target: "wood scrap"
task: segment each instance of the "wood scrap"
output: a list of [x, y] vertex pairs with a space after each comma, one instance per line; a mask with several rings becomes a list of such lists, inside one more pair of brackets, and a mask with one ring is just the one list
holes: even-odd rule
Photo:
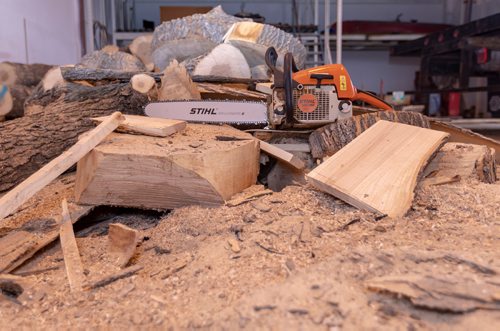
[[250, 202], [262, 196], [269, 195], [274, 193], [272, 190], [267, 189], [260, 191], [251, 193], [244, 196], [232, 199], [226, 202], [226, 206], [232, 207], [240, 205], [245, 203]]
[[459, 182], [461, 180], [461, 176], [459, 175], [455, 175], [453, 176], [438, 176], [427, 178], [421, 181], [421, 185], [424, 187], [432, 186], [436, 186], [453, 183]]
[[146, 71], [145, 65], [136, 57], [134, 55], [119, 51], [115, 52], [108, 52], [104, 50], [99, 50], [88, 54], [83, 57], [80, 63], [76, 66], [88, 68], [103, 69], [108, 69], [126, 71], [134, 72], [141, 71]]
[[[207, 206], [221, 205], [233, 195], [254, 184], [257, 178], [259, 149], [257, 141], [253, 140], [250, 135], [229, 127], [189, 124], [183, 134], [166, 138], [143, 136], [134, 136], [126, 134], [113, 134], [78, 162], [75, 189], [76, 200], [80, 203], [135, 207], [165, 210], [193, 204], [199, 204]], [[215, 136], [230, 135], [248, 139], [235, 141], [218, 141]]]
[[[495, 150], [484, 145], [479, 145], [459, 143], [446, 143], [438, 152], [435, 157], [426, 168], [424, 172], [424, 177], [432, 177], [453, 178], [456, 176], [463, 178], [474, 178], [486, 183], [495, 183], [496, 179], [496, 171]], [[428, 179], [424, 180], [429, 183]]]
[[123, 115], [119, 112], [115, 112], [111, 117], [102, 123], [65, 152], [51, 161], [12, 190], [0, 198], [0, 220], [14, 212], [25, 202], [53, 180], [67, 170], [82, 158], [106, 137], [110, 133], [115, 130], [124, 119]]
[[383, 120], [411, 125], [424, 128], [430, 128], [428, 119], [422, 115], [417, 113], [400, 111], [394, 112], [380, 111], [342, 119], [322, 127], [316, 130], [310, 135], [309, 140], [312, 156], [318, 159], [333, 155], [378, 121]]
[[449, 123], [442, 122], [430, 119], [430, 126], [433, 130], [437, 130], [445, 132], [450, 134], [450, 142], [456, 142], [468, 144], [485, 145], [495, 150], [495, 154], [496, 162], [500, 164], [500, 142], [494, 139], [489, 138], [474, 132], [470, 130], [461, 128]]
[[[0, 273], [9, 273], [16, 269], [42, 249], [54, 241], [59, 237], [59, 227], [56, 225], [60, 223], [61, 216], [57, 215], [55, 219], [54, 226], [48, 231], [40, 234], [22, 230], [16, 230], [12, 231], [0, 239]], [[72, 222], [75, 223], [84, 216], [88, 214], [95, 207], [91, 206], [86, 206], [70, 205], [70, 213]]]
[[112, 263], [121, 268], [125, 267], [133, 256], [135, 252], [137, 244], [139, 241], [139, 235], [138, 231], [130, 228], [124, 225], [119, 223], [110, 224], [108, 234], [109, 250], [108, 250]]
[[143, 35], [135, 38], [132, 42], [128, 47], [131, 53], [141, 60], [145, 66], [148, 71], [154, 71], [154, 63], [152, 57], [152, 53], [151, 46], [153, 35], [149, 34], [147, 35]]
[[63, 199], [62, 204], [62, 218], [59, 233], [60, 242], [63, 253], [64, 262], [67, 276], [71, 290], [72, 291], [80, 291], [84, 285], [85, 277], [81, 260], [73, 229], [73, 224], [66, 199]]
[[215, 76], [249, 79], [251, 78], [250, 68], [245, 58], [239, 49], [229, 44], [221, 44], [217, 46], [207, 54], [181, 62], [191, 74], [199, 76]]
[[[184, 121], [150, 117], [133, 115], [124, 115], [125, 119], [115, 131], [134, 134], [140, 134], [159, 137], [166, 137], [178, 132], [182, 132], [186, 127], [186, 122]], [[106, 116], [102, 117], [94, 118], [92, 120], [99, 124], [104, 121], [110, 116]]]
[[197, 83], [198, 89], [200, 91], [202, 99], [227, 100], [244, 100], [263, 101], [267, 101], [267, 96], [264, 94], [246, 89], [241, 89], [217, 84], [207, 83]]
[[267, 154], [292, 166], [297, 169], [301, 170], [305, 168], [305, 162], [297, 156], [284, 150], [277, 147], [266, 142], [259, 140], [260, 149]]
[[144, 74], [135, 74], [131, 79], [132, 88], [137, 91], [143, 94], [148, 94], [152, 89], [156, 87], [156, 82], [154, 78], [148, 75]]
[[134, 265], [129, 267], [128, 267], [110, 275], [105, 277], [100, 280], [93, 283], [85, 287], [86, 290], [96, 289], [110, 284], [118, 280], [129, 277], [135, 274], [139, 271], [143, 269], [143, 266], [139, 265]]
[[194, 84], [185, 68], [179, 64], [176, 60], [173, 60], [165, 70], [164, 70], [158, 95], [158, 100], [200, 100], [201, 96], [195, 83]]
[[398, 297], [403, 297], [407, 299], [416, 307], [442, 312], [463, 313], [473, 311], [479, 309], [485, 309], [500, 310], [500, 303], [496, 300], [492, 294], [500, 290], [500, 286], [492, 282], [480, 281], [466, 278], [445, 276], [411, 274], [409, 275], [399, 275], [379, 277], [366, 281], [365, 285], [368, 289], [373, 291], [392, 294]]
[[13, 120], [0, 123], [0, 187], [0, 192], [12, 188], [51, 160], [76, 143], [79, 135], [93, 128], [92, 117], [109, 115], [116, 111], [120, 111], [127, 114], [143, 114], [143, 108], [148, 102], [147, 96], [134, 91], [129, 84], [112, 84], [96, 87], [87, 87], [71, 83], [66, 84], [30, 97], [31, 102], [27, 103], [25, 116]]
[[417, 178], [420, 172], [432, 156], [446, 141], [448, 134], [441, 132], [383, 120], [378, 122], [365, 131], [350, 143], [308, 174], [305, 176], [311, 184], [321, 190], [333, 195], [358, 208], [387, 215], [391, 217], [402, 217], [410, 207], [413, 199]]

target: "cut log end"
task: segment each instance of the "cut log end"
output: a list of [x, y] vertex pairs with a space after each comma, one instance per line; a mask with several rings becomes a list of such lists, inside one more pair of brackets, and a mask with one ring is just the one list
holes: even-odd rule
[[138, 92], [143, 94], [147, 94], [155, 85], [156, 87], [156, 83], [154, 78], [148, 75], [144, 74], [135, 74], [131, 79], [132, 88]]

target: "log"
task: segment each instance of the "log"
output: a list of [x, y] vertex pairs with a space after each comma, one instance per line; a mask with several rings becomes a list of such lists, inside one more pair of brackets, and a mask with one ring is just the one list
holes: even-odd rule
[[435, 130], [446, 132], [450, 134], [450, 142], [457, 142], [461, 143], [470, 144], [485, 145], [495, 150], [495, 154], [496, 162], [500, 164], [500, 142], [494, 139], [489, 138], [474, 132], [470, 130], [461, 128], [449, 123], [441, 122], [430, 118], [430, 127]]
[[248, 64], [252, 67], [260, 65], [265, 65], [265, 54], [268, 48], [272, 46], [277, 50], [278, 56], [277, 66], [283, 66], [283, 59], [285, 54], [289, 52], [293, 54], [296, 65], [300, 68], [304, 66], [307, 52], [306, 49], [299, 40], [292, 35], [282, 30], [270, 25], [248, 21], [234, 23], [224, 38], [224, 42], [232, 45], [241, 50], [247, 60]]
[[154, 78], [148, 75], [144, 74], [135, 74], [131, 79], [132, 88], [137, 91], [143, 94], [147, 94], [154, 88], [152, 87], [156, 87], [156, 82]]
[[461, 178], [474, 178], [486, 183], [495, 183], [496, 179], [496, 170], [495, 151], [487, 146], [470, 144], [456, 143], [449, 142], [444, 145], [437, 153], [435, 157], [426, 168], [424, 172], [424, 177], [446, 177], [451, 178], [458, 176]]
[[62, 204], [62, 219], [59, 232], [59, 236], [63, 255], [66, 272], [71, 291], [80, 291], [82, 288], [85, 281], [85, 277], [81, 260], [73, 229], [73, 224], [66, 199], [63, 199]]
[[0, 83], [6, 84], [8, 86], [21, 85], [34, 87], [40, 82], [48, 70], [54, 66], [43, 64], [25, 64], [9, 62], [2, 62], [0, 65]]
[[142, 62], [138, 58], [133, 55], [123, 52], [108, 52], [102, 50], [98, 51], [95, 51], [91, 53], [84, 56], [81, 61], [76, 67], [81, 67], [99, 69], [106, 69], [126, 71], [134, 72], [141, 71], [146, 71], [146, 68]]
[[222, 44], [217, 46], [207, 54], [187, 60], [182, 63], [190, 74], [202, 77], [203, 76], [213, 76], [237, 78], [250, 79], [251, 75], [250, 68], [245, 58], [239, 49], [229, 44]]
[[154, 64], [159, 70], [163, 71], [168, 65], [174, 59], [180, 62], [188, 58], [192, 58], [207, 53], [218, 44], [222, 42], [224, 36], [233, 23], [243, 20], [227, 14], [223, 11], [220, 5], [205, 14], [197, 14], [165, 22], [155, 28], [151, 46]]
[[24, 117], [0, 123], [0, 183], [0, 192], [12, 188], [68, 148], [76, 143], [79, 135], [93, 128], [91, 118], [109, 115], [115, 111], [119, 111], [126, 114], [143, 114], [143, 108], [148, 102], [147, 97], [133, 90], [129, 84], [113, 84], [96, 87], [88, 87], [71, 83], [45, 92], [40, 92], [35, 100], [33, 94], [26, 106], [26, 113]]
[[93, 148], [103, 140], [106, 136], [117, 128], [125, 119], [120, 112], [115, 112], [112, 116], [92, 130], [74, 145], [33, 174], [13, 189], [0, 198], [0, 220], [14, 212], [31, 197], [56, 178], [71, 167]]
[[430, 127], [428, 119], [422, 115], [417, 113], [400, 111], [398, 112], [391, 112], [381, 111], [355, 116], [348, 118], [340, 119], [336, 122], [324, 126], [316, 130], [310, 135], [309, 140], [312, 156], [318, 159], [333, 155], [353, 140], [363, 132], [378, 121], [383, 120], [401, 123], [426, 128]]
[[112, 263], [121, 268], [125, 267], [133, 256], [136, 250], [136, 246], [139, 241], [139, 235], [138, 231], [130, 228], [120, 223], [110, 224], [108, 233], [109, 249], [108, 251], [111, 259]]
[[161, 81], [161, 86], [158, 92], [158, 100], [200, 100], [201, 96], [196, 85], [191, 79], [185, 67], [181, 65], [174, 59], [164, 71]]
[[[189, 124], [184, 133], [165, 138], [122, 134], [115, 133], [111, 135], [78, 163], [75, 187], [76, 200], [83, 204], [100, 204], [165, 210], [195, 204], [210, 206], [221, 205], [234, 194], [256, 183], [259, 153], [258, 142], [248, 134], [229, 127]], [[232, 136], [242, 140], [219, 141], [216, 136]]]
[[387, 215], [391, 217], [403, 217], [412, 205], [417, 178], [434, 153], [444, 144], [449, 135], [443, 132], [397, 123], [381, 120], [362, 133], [350, 143], [312, 171], [306, 175], [307, 180], [315, 187], [332, 195], [360, 209]]
[[6, 119], [9, 120], [21, 117], [24, 115], [24, 104], [34, 90], [34, 86], [16, 85], [12, 85], [9, 89], [10, 94], [13, 102], [10, 110], [5, 116]]
[[[145, 74], [154, 78], [156, 82], [160, 82], [163, 75], [163, 73], [142, 72], [129, 72], [116, 70], [75, 67], [71, 67], [63, 66], [65, 67], [60, 67], [63, 78], [68, 82], [83, 81], [94, 83], [101, 81], [120, 82], [129, 82], [134, 75], [139, 74]], [[193, 75], [191, 79], [195, 82], [229, 83], [236, 83], [251, 84], [259, 82], [264, 80], [247, 79], [212, 76], [199, 76]], [[263, 81], [269, 81], [267, 79]]]
[[131, 53], [142, 61], [148, 71], [154, 71], [154, 64], [152, 56], [151, 43], [152, 43], [153, 35], [153, 34], [140, 36], [135, 38], [129, 46], [128, 46]]

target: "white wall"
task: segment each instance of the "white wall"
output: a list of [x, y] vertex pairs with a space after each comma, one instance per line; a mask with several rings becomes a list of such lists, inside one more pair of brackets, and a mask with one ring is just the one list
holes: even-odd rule
[[[81, 56], [81, 49], [78, 0], [2, 0], [0, 6], [0, 61], [26, 62], [31, 63], [64, 64], [77, 63]], [[24, 19], [26, 23], [26, 36], [27, 42], [25, 45], [25, 38]]]

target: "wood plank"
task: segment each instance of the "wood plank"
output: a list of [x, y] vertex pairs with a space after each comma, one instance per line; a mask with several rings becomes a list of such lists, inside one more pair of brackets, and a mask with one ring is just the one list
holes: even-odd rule
[[276, 158], [300, 170], [305, 168], [305, 163], [298, 157], [293, 154], [286, 151], [270, 144], [266, 142], [259, 140], [260, 144], [260, 149], [271, 156]]
[[[160, 118], [154, 118], [145, 116], [129, 115], [124, 115], [125, 119], [123, 123], [120, 124], [116, 130], [118, 132], [149, 135], [149, 136], [166, 137], [178, 132], [184, 131], [187, 122], [183, 121]], [[109, 116], [100, 117], [91, 119], [99, 124], [109, 118]]]
[[119, 267], [125, 267], [134, 254], [136, 249], [136, 246], [139, 240], [139, 234], [137, 230], [128, 227], [119, 223], [114, 224], [110, 224], [108, 233], [109, 247], [109, 254], [113, 263]]
[[389, 215], [393, 217], [399, 217], [404, 215], [410, 207], [412, 202], [418, 174], [435, 152], [440, 148], [447, 138], [448, 134], [441, 132], [388, 121], [379, 121], [315, 169], [305, 176], [317, 188], [335, 196], [358, 208]]
[[272, 145], [288, 152], [298, 152], [309, 153], [311, 152], [310, 145], [307, 143], [281, 143], [279, 144], [270, 144]]
[[67, 277], [70, 285], [71, 291], [80, 291], [82, 288], [85, 281], [85, 277], [83, 271], [83, 267], [75, 237], [73, 230], [73, 226], [66, 199], [63, 199], [62, 204], [62, 218], [59, 233], [61, 248], [62, 249]]
[[2, 197], [0, 200], [0, 220], [14, 212], [31, 197], [77, 162], [96, 146], [108, 135], [118, 127], [125, 119], [120, 112], [115, 112], [111, 117], [92, 130], [74, 145], [40, 169]]
[[[35, 234], [24, 230], [12, 231], [0, 239], [0, 273], [8, 273], [16, 269], [42, 249], [54, 241], [59, 237], [59, 227], [54, 226], [54, 228], [41, 234]], [[87, 214], [95, 207], [91, 206], [86, 206], [72, 205], [71, 210], [71, 219], [74, 223]], [[60, 223], [61, 217], [59, 214], [56, 218], [56, 222]]]
[[495, 150], [496, 158], [496, 162], [500, 162], [500, 142], [494, 139], [489, 138], [469, 130], [458, 127], [452, 124], [438, 121], [433, 119], [429, 119], [431, 129], [440, 131], [445, 132], [450, 134], [449, 142], [457, 142], [461, 143], [481, 145], [485, 145]]

